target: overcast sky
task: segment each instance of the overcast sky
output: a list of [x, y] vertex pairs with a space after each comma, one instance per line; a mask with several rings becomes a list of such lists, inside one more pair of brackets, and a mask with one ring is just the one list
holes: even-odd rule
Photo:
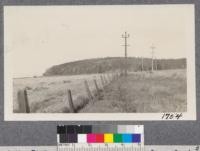
[[130, 35], [128, 42], [130, 46], [128, 49], [128, 56], [145, 57], [151, 57], [151, 52], [150, 47], [152, 44], [156, 47], [155, 54], [157, 58], [179, 58], [186, 57], [186, 53], [194, 43], [194, 12], [193, 5], [135, 5], [131, 6], [8, 6], [4, 8], [4, 29], [5, 53], [12, 57], [14, 77], [20, 77], [38, 75], [42, 75], [46, 69], [54, 65], [82, 59], [106, 57], [123, 56], [124, 54], [124, 50], [123, 46], [124, 42], [121, 36], [126, 30]]

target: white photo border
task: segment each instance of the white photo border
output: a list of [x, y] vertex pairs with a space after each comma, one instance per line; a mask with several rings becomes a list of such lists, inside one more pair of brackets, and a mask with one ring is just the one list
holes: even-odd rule
[[[4, 45], [4, 120], [7, 121], [139, 121], [166, 120], [166, 119], [162, 119], [163, 113], [77, 113], [27, 113], [13, 113], [13, 101], [12, 96], [13, 92], [12, 69], [12, 59], [11, 55], [12, 55], [9, 51], [5, 54], [6, 45]], [[190, 44], [187, 53], [187, 112], [182, 112], [182, 116], [179, 120], [196, 120], [196, 79], [195, 74], [196, 76], [195, 67], [195, 13], [193, 13], [194, 17], [193, 23], [188, 24], [188, 25], [192, 31], [187, 32], [193, 33], [193, 37], [189, 36], [191, 42], [193, 40], [193, 44]], [[172, 5], [189, 5], [194, 9], [194, 4], [169, 4]], [[177, 120], [177, 118], [167, 119], [168, 120]], [[174, 115], [180, 113], [168, 113]], [[4, 32], [4, 40], [6, 35]], [[10, 6], [4, 6], [4, 8]], [[192, 49], [191, 46], [192, 45]]]

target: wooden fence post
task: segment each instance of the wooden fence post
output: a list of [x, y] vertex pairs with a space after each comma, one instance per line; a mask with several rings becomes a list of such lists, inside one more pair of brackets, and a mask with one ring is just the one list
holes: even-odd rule
[[106, 75], [109, 83], [110, 83], [110, 80], [109, 73]]
[[114, 72], [113, 75], [113, 80], [116, 80], [116, 76]]
[[112, 81], [114, 81], [114, 77], [112, 72], [111, 77]]
[[113, 80], [116, 80], [116, 74], [114, 72], [113, 76]]
[[103, 89], [105, 85], [102, 74], [100, 77], [101, 79]]
[[113, 73], [109, 74], [110, 80], [111, 82], [112, 80], [112, 74]]
[[111, 80], [109, 76], [109, 74], [107, 74], [108, 83], [112, 82], [111, 81]]
[[19, 113], [30, 113], [30, 109], [27, 95], [27, 90], [25, 89], [21, 90], [19, 90], [17, 96], [17, 98], [19, 106]]
[[103, 76], [105, 83], [106, 86], [108, 83], [108, 82], [105, 75]]
[[93, 100], [93, 97], [91, 92], [89, 88], [88, 82], [85, 80], [84, 82], [86, 90], [89, 100]]
[[99, 92], [100, 90], [97, 83], [96, 79], [94, 79], [94, 82], [96, 90]]
[[68, 97], [69, 107], [70, 113], [75, 113], [75, 110], [72, 97], [71, 90], [68, 90], [67, 93], [68, 93]]
[[96, 87], [97, 96], [100, 97], [100, 90], [97, 83], [96, 79], [94, 79], [95, 89]]
[[109, 73], [108, 75], [110, 83], [112, 82], [112, 77]]

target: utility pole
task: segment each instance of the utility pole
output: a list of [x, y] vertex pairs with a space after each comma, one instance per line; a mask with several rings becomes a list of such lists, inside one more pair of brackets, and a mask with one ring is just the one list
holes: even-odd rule
[[157, 72], [157, 58], [155, 57], [154, 61], [155, 59], [155, 69]]
[[150, 48], [153, 50], [151, 51], [152, 57], [152, 68], [151, 68], [153, 73], [154, 69], [154, 50], [156, 47], [152, 45]]
[[143, 57], [141, 57], [141, 65], [142, 63], [141, 67], [142, 71], [144, 70], [143, 59]]
[[123, 46], [125, 47], [125, 70], [124, 68], [125, 72], [125, 76], [127, 76], [127, 48], [129, 45], [127, 43], [127, 38], [131, 37], [130, 36], [129, 33], [128, 35], [126, 31], [125, 34], [122, 35], [122, 38], [124, 38], [124, 42], [125, 42]]

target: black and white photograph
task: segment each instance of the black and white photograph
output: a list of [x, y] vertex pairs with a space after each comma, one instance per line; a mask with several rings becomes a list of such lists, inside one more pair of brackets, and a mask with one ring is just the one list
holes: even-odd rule
[[4, 73], [5, 100], [4, 104], [5, 108], [5, 120], [102, 120], [161, 120], [164, 113], [173, 113], [174, 116], [181, 115], [180, 120], [196, 120], [196, 112], [195, 65], [195, 34], [194, 5], [190, 4], [172, 4], [170, 5], [137, 5], [67, 6], [8, 6], [4, 7]]

